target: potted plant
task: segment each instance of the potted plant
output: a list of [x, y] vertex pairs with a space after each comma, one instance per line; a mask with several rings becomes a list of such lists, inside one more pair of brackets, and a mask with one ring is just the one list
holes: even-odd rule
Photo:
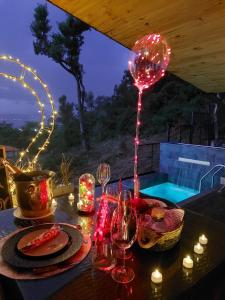
[[72, 183], [73, 171], [71, 167], [72, 165], [73, 159], [70, 157], [66, 157], [64, 153], [62, 154], [62, 158], [60, 166], [60, 177], [59, 184], [55, 185], [54, 191], [53, 192], [53, 196], [56, 197], [63, 195], [64, 195], [75, 192], [74, 191], [74, 183]]

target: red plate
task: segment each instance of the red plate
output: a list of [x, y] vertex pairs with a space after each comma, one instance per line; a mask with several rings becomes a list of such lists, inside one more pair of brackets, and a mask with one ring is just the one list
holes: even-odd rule
[[67, 233], [65, 231], [61, 230], [59, 234], [54, 238], [31, 250], [24, 252], [19, 249], [21, 249], [27, 245], [27, 243], [39, 236], [41, 234], [49, 230], [50, 229], [39, 229], [28, 233], [20, 239], [18, 243], [17, 244], [17, 249], [24, 255], [32, 257], [40, 257], [49, 255], [54, 254], [58, 252], [64, 248], [68, 243], [69, 241], [69, 237]]

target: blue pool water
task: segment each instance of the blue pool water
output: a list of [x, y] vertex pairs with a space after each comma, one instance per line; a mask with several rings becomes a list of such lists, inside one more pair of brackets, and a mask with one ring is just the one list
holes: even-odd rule
[[147, 188], [140, 190], [140, 192], [149, 196], [158, 197], [166, 199], [174, 203], [177, 203], [193, 196], [199, 193], [198, 191], [174, 184], [169, 182], [165, 182], [165, 183], [160, 184]]

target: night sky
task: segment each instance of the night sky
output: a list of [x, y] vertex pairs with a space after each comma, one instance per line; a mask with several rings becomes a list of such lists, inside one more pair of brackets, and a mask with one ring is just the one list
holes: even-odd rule
[[[76, 86], [73, 77], [65, 71], [57, 64], [50, 59], [44, 56], [35, 56], [33, 49], [33, 38], [30, 29], [30, 25], [33, 19], [33, 13], [37, 3], [45, 3], [45, 1], [21, 0], [0, 0], [0, 54], [7, 54], [20, 59], [21, 61], [37, 70], [42, 79], [48, 84], [49, 88], [53, 95], [56, 102], [61, 95], [65, 94], [70, 102], [73, 102], [76, 97]], [[124, 70], [127, 69], [127, 63], [130, 51], [98, 32], [92, 30], [85, 33], [85, 42], [81, 54], [81, 62], [84, 68], [84, 81], [87, 91], [92, 91], [95, 96], [103, 95], [110, 96], [113, 92], [114, 85], [120, 82]], [[0, 122], [2, 115], [9, 114], [17, 114], [26, 115], [26, 119], [34, 118], [38, 118], [37, 108], [34, 98], [30, 96], [28, 91], [16, 84], [4, 78], [0, 77]], [[61, 21], [65, 19], [65, 13], [56, 7], [48, 3], [49, 16], [51, 24], [56, 28], [56, 22]], [[10, 65], [0, 61], [0, 71], [6, 70], [13, 71]]]

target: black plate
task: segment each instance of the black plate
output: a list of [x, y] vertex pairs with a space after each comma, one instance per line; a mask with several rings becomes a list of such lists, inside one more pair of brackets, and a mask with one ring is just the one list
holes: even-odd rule
[[42, 224], [37, 226], [33, 226], [23, 230], [14, 235], [5, 242], [2, 249], [2, 256], [5, 261], [11, 265], [18, 268], [24, 268], [28, 269], [32, 268], [48, 266], [62, 262], [66, 260], [75, 254], [80, 248], [82, 244], [83, 238], [81, 232], [74, 228], [70, 226], [64, 224], [60, 224], [63, 230], [70, 236], [71, 240], [70, 244], [61, 252], [56, 255], [46, 257], [46, 258], [40, 257], [42, 258], [35, 258], [25, 257], [21, 255], [18, 251], [16, 247], [19, 240], [27, 233], [40, 228], [49, 228], [54, 224]]

